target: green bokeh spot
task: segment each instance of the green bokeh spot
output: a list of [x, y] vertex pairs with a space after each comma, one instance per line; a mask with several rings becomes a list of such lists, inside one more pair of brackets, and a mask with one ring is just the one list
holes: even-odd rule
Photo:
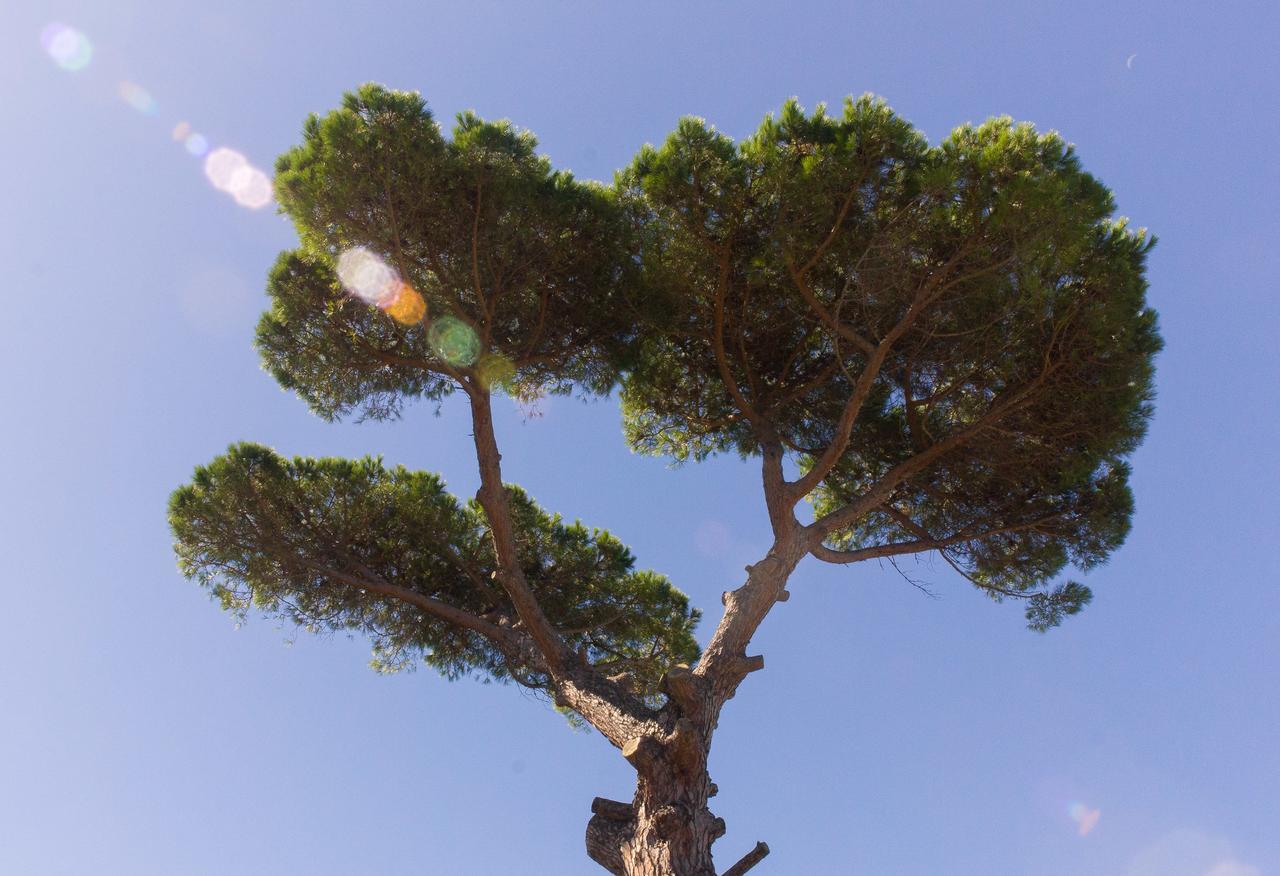
[[475, 332], [463, 322], [453, 317], [446, 316], [434, 321], [429, 332], [429, 341], [436, 354], [454, 366], [469, 366], [476, 361], [480, 348], [480, 342]]

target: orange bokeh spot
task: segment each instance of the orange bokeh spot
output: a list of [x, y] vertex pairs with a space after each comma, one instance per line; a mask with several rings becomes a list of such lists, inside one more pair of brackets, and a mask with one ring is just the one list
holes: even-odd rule
[[406, 325], [413, 325], [422, 321], [426, 312], [426, 303], [419, 293], [406, 284], [401, 283], [393, 300], [384, 307], [385, 312], [399, 323]]

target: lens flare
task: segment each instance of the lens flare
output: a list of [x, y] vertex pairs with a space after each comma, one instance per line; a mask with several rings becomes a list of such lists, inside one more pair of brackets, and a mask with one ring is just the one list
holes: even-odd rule
[[188, 153], [197, 157], [203, 157], [208, 151], [208, 143], [205, 137], [198, 133], [191, 133], [184, 139], [184, 147]]
[[119, 96], [134, 109], [144, 114], [150, 115], [155, 113], [157, 109], [156, 101], [148, 91], [135, 83], [123, 80], [118, 87]]
[[83, 33], [60, 22], [53, 22], [46, 26], [41, 33], [41, 44], [48, 55], [64, 70], [74, 72], [82, 69], [89, 64], [93, 52], [91, 43]]
[[1075, 802], [1068, 807], [1068, 814], [1078, 824], [1078, 834], [1083, 837], [1089, 834], [1096, 826], [1100, 818], [1100, 810], [1087, 808], [1083, 803]]
[[189, 123], [185, 121], [180, 121], [174, 128], [172, 132], [172, 139], [176, 142], [182, 142], [186, 140], [191, 133], [191, 127]]
[[399, 286], [394, 298], [382, 308], [386, 313], [398, 322], [405, 325], [415, 325], [422, 321], [426, 312], [426, 303], [420, 294], [411, 287], [402, 282]]
[[395, 271], [380, 257], [365, 247], [359, 246], [344, 250], [337, 260], [337, 272], [340, 282], [349, 293], [370, 304], [386, 307], [393, 303], [403, 285]]
[[475, 332], [463, 322], [453, 317], [443, 317], [432, 324], [428, 337], [430, 343], [436, 354], [452, 365], [463, 367], [468, 366], [475, 362], [480, 350], [479, 340]]
[[225, 147], [221, 147], [209, 153], [204, 162], [204, 173], [214, 187], [231, 195], [242, 206], [257, 209], [270, 202], [272, 194], [271, 181], [263, 172], [249, 164], [244, 155]]
[[483, 386], [487, 389], [497, 386], [501, 387], [508, 383], [515, 375], [515, 367], [508, 358], [500, 354], [488, 353], [480, 357], [476, 365], [476, 373]]
[[237, 169], [232, 175], [230, 192], [239, 205], [252, 209], [259, 209], [271, 202], [273, 188], [270, 178], [262, 171], [252, 166], [246, 166]]
[[233, 175], [240, 169], [248, 166], [247, 159], [241, 154], [224, 146], [209, 153], [204, 163], [204, 171], [206, 176], [216, 189], [229, 192]]

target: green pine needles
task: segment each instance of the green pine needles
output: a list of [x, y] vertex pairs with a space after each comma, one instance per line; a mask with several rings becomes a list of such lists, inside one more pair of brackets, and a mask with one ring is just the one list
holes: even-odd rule
[[[1154, 238], [1114, 217], [1114, 200], [1059, 136], [1002, 118], [960, 128], [936, 147], [876, 98], [851, 99], [837, 115], [789, 104], [739, 144], [697, 119], [685, 119], [661, 146], [646, 146], [609, 187], [553, 170], [528, 132], [464, 112], [447, 138], [418, 95], [367, 85], [348, 95], [339, 110], [307, 120], [302, 143], [277, 161], [276, 193], [302, 241], [273, 267], [256, 344], [268, 371], [322, 417], [394, 417], [406, 401], [467, 394], [483, 486], [477, 500], [459, 502], [436, 475], [383, 466], [379, 460], [287, 459], [259, 445], [237, 444], [174, 494], [168, 511], [182, 570], [234, 612], [265, 611], [311, 629], [367, 634], [380, 670], [425, 663], [450, 678], [473, 674], [533, 686], [600, 727], [593, 703], [661, 705], [666, 672], [700, 659], [693, 632], [700, 615], [664, 576], [635, 569], [632, 555], [612, 534], [565, 522], [501, 479], [489, 405], [492, 394], [620, 393], [625, 435], [633, 449], [685, 462], [728, 451], [761, 460], [776, 556], [812, 556], [833, 564], [933, 551], [993, 598], [1025, 598], [1030, 627], [1045, 631], [1090, 602], [1088, 587], [1054, 582], [1068, 566], [1088, 571], [1123, 543], [1133, 511], [1128, 462], [1152, 414], [1153, 360], [1161, 345], [1143, 274]], [[808, 499], [803, 522], [792, 510]]]
[[[452, 679], [474, 673], [544, 689], [548, 681], [484, 635], [485, 624], [498, 628], [518, 621], [510, 599], [498, 583], [487, 520], [477, 502], [460, 503], [434, 474], [385, 467], [379, 459], [286, 459], [260, 445], [243, 443], [196, 471], [193, 481], [171, 496], [170, 513], [181, 570], [207, 587], [224, 608], [243, 615], [253, 609], [282, 617], [309, 631], [353, 631], [365, 634], [374, 642], [374, 667], [389, 672], [422, 662]], [[695, 661], [699, 653], [692, 632], [699, 615], [664, 576], [634, 569], [634, 558], [623, 544], [607, 532], [567, 523], [539, 508], [522, 490], [510, 489], [524, 574], [536, 598], [569, 643], [597, 666], [631, 674], [642, 691], [654, 692], [661, 673], [674, 663]], [[482, 622], [468, 628], [465, 615]]]

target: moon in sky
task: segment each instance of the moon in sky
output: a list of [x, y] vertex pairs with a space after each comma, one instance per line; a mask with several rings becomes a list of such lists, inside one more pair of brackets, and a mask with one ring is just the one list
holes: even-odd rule
[[1128, 69], [1132, 69], [1132, 64], [1134, 60], [1137, 56], [1137, 52], [1129, 56], [1126, 60], [1126, 66]]

